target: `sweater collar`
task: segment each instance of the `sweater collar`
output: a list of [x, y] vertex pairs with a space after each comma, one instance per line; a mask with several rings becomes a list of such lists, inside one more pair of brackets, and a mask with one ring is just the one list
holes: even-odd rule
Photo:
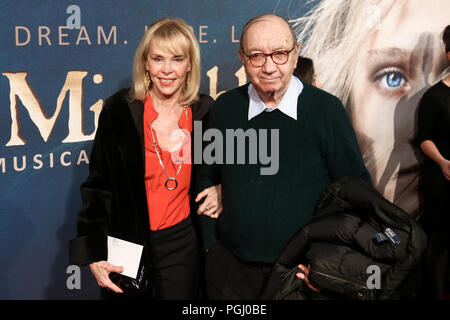
[[276, 108], [268, 108], [262, 100], [251, 82], [248, 88], [249, 100], [250, 98], [248, 113], [248, 121], [265, 111], [270, 112], [277, 109], [297, 121], [297, 110], [298, 98], [303, 89], [303, 85], [300, 80], [293, 75], [289, 84], [288, 88], [279, 104]]

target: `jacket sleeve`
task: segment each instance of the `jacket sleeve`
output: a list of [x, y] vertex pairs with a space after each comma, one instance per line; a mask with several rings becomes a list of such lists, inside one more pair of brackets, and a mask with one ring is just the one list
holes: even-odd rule
[[194, 192], [197, 194], [206, 188], [210, 187], [217, 184], [216, 166], [213, 164], [206, 164], [203, 155], [206, 143], [203, 139], [205, 131], [211, 126], [210, 119], [212, 111], [211, 111], [214, 100], [209, 96], [201, 94], [199, 103], [199, 114], [194, 117], [194, 119], [199, 119], [201, 126], [201, 130], [199, 131], [200, 128], [195, 128], [196, 133], [194, 133], [194, 148], [193, 152], [194, 160], [194, 164], [198, 165], [198, 172], [195, 176]]
[[85, 265], [93, 262], [107, 259], [107, 237], [109, 220], [111, 213], [112, 191], [110, 177], [110, 153], [112, 149], [112, 134], [111, 125], [104, 107], [99, 117], [99, 122], [93, 146], [91, 152], [89, 164], [89, 175], [86, 181], [82, 184], [80, 188], [82, 199], [82, 207], [78, 214], [77, 223], [77, 237], [69, 242], [69, 247], [70, 263], [77, 265]]
[[[205, 159], [203, 156], [203, 152], [208, 144], [203, 140], [202, 151], [202, 164], [200, 169], [199, 182], [197, 186], [197, 194], [203, 190], [207, 188], [221, 183], [221, 176], [219, 164], [213, 163], [205, 163]], [[208, 248], [216, 241], [215, 232], [216, 225], [217, 219], [213, 219], [209, 217], [204, 215], [199, 215], [199, 224], [202, 236], [202, 241], [204, 249]], [[211, 128], [217, 129], [217, 123], [216, 119], [217, 115], [217, 110], [214, 106], [206, 117], [204, 123], [206, 122], [205, 131]]]
[[430, 93], [426, 92], [421, 99], [419, 103], [418, 110], [418, 119], [417, 142], [419, 146], [423, 141], [428, 140], [434, 141], [433, 134], [433, 129], [436, 122], [435, 117], [433, 110], [433, 106], [437, 104]]

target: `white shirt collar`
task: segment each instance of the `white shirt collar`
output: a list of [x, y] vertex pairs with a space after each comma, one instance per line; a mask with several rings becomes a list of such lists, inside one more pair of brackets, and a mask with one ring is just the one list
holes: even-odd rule
[[286, 91], [279, 104], [276, 108], [268, 108], [262, 100], [251, 82], [248, 88], [248, 92], [250, 100], [248, 114], [248, 119], [249, 121], [256, 116], [265, 111], [272, 111], [277, 109], [292, 118], [297, 120], [297, 108], [298, 98], [303, 89], [303, 85], [300, 80], [293, 75]]

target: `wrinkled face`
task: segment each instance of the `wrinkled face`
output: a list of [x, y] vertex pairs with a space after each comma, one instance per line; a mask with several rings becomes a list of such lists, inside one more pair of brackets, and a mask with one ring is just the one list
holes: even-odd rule
[[150, 74], [150, 78], [152, 82], [152, 86], [151, 90], [153, 94], [155, 94], [161, 98], [171, 98], [180, 94], [185, 83], [187, 72], [190, 71], [191, 67], [189, 56], [182, 53], [182, 50], [175, 54], [167, 51], [158, 47], [151, 41], [150, 41], [148, 53], [145, 67]]
[[355, 76], [350, 98], [350, 107], [352, 120], [366, 165], [378, 190], [387, 198], [412, 214], [418, 213], [418, 166], [417, 149], [412, 144], [415, 132], [415, 121], [417, 105], [425, 90], [439, 80], [439, 76], [448, 64], [440, 35], [445, 26], [449, 23], [450, 2], [437, 0], [428, 1], [411, 0], [403, 2], [396, 2], [385, 17], [381, 19], [378, 30], [374, 31], [365, 42], [356, 61]]
[[[265, 102], [265, 97], [272, 96], [282, 96], [287, 89], [292, 75], [295, 68], [297, 59], [295, 58], [298, 51], [298, 46], [294, 41], [287, 25], [281, 20], [277, 18], [268, 17], [263, 20], [257, 21], [247, 29], [242, 45], [244, 52], [239, 51], [239, 57], [245, 68], [246, 73], [256, 90]], [[285, 64], [281, 65], [275, 64], [272, 59], [268, 56], [264, 65], [260, 67], [254, 67], [244, 53], [248, 56], [257, 53], [264, 53], [266, 54], [278, 51], [287, 51], [292, 49], [295, 45], [297, 50], [292, 50], [289, 54], [289, 59]]]

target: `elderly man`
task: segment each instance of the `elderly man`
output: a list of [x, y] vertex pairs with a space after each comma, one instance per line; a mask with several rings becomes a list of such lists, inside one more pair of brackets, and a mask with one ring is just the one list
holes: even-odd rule
[[[278, 152], [278, 168], [269, 174], [262, 174], [261, 170], [267, 163], [230, 163], [204, 165], [202, 169], [203, 187], [222, 183], [222, 212], [218, 220], [207, 218], [215, 210], [205, 201], [199, 208], [204, 243], [207, 252], [205, 259], [207, 296], [211, 299], [257, 299], [273, 263], [291, 236], [311, 219], [318, 198], [328, 184], [346, 175], [356, 176], [370, 182], [370, 177], [363, 163], [353, 129], [343, 106], [337, 98], [321, 90], [302, 82], [293, 75], [300, 47], [288, 22], [279, 16], [268, 14], [255, 17], [246, 24], [242, 33], [238, 54], [251, 83], [223, 93], [216, 101], [209, 117], [209, 127], [221, 131], [225, 137], [228, 129], [255, 130], [264, 129], [278, 134], [267, 134], [273, 139], [258, 137], [257, 146], [251, 146], [252, 141], [247, 141], [246, 150], [255, 152], [257, 147]], [[224, 146], [224, 159], [230, 160], [228, 146], [234, 142], [226, 140]], [[299, 273], [299, 277], [307, 281], [307, 277]], [[301, 267], [307, 276], [309, 269]], [[244, 159], [251, 158], [251, 154]]]

